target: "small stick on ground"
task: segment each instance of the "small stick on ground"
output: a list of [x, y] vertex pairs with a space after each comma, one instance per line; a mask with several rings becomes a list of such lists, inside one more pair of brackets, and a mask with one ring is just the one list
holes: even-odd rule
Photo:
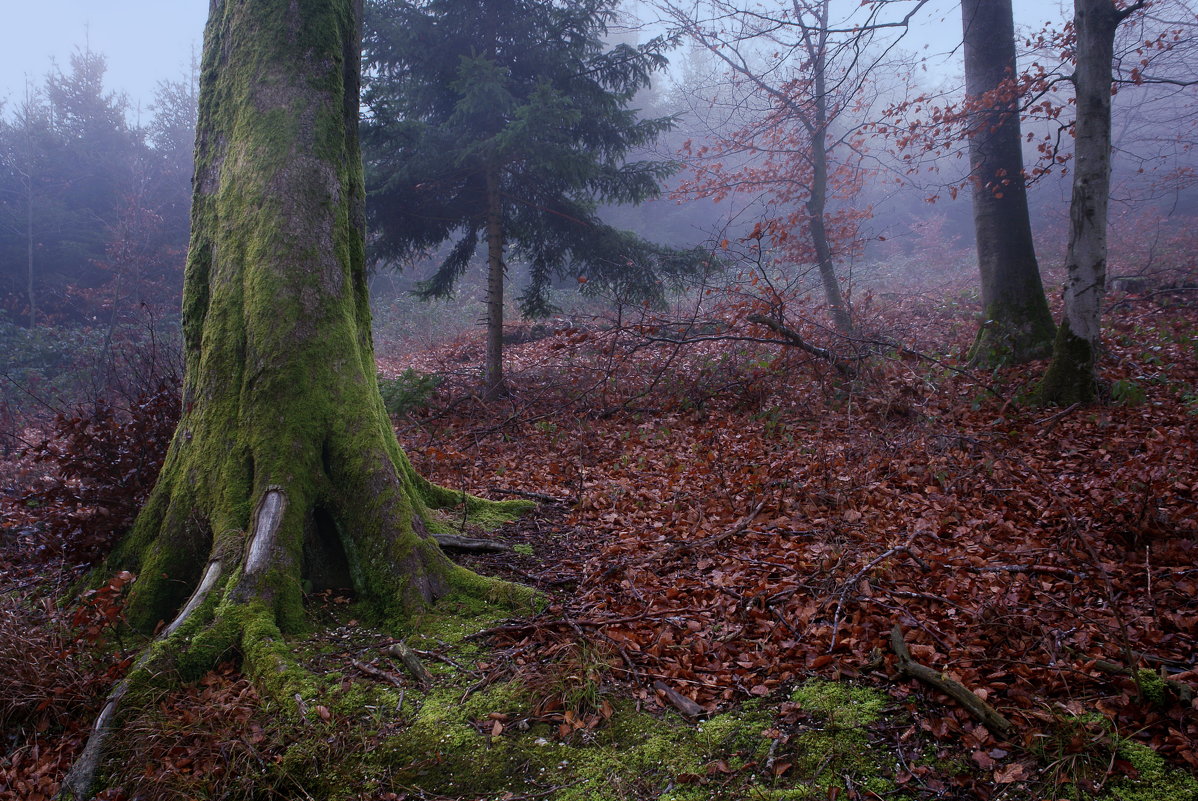
[[400, 641], [391, 645], [387, 650], [388, 654], [400, 660], [405, 667], [417, 681], [423, 689], [427, 689], [432, 683], [432, 678], [420, 659], [410, 647]]
[[679, 693], [658, 679], [652, 685], [655, 690], [663, 694], [666, 698], [680, 713], [689, 718], [696, 718], [706, 713], [705, 709], [695, 702]]
[[565, 506], [573, 505], [576, 501], [575, 499], [565, 498], [561, 498], [541, 493], [490, 486], [487, 491], [498, 494], [509, 495], [538, 501], [550, 504]]
[[973, 692], [958, 682], [929, 667], [913, 660], [904, 640], [901, 626], [896, 623], [891, 632], [890, 643], [898, 659], [898, 667], [899, 673], [919, 680], [950, 697], [962, 706], [998, 738], [1005, 739], [1013, 729], [1011, 722]]

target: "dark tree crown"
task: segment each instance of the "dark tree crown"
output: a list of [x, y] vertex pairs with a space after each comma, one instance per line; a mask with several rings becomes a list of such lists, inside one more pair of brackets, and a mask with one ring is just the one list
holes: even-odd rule
[[435, 274], [421, 285], [424, 296], [448, 295], [476, 252], [486, 218], [486, 173], [497, 168], [503, 200], [503, 231], [509, 253], [528, 263], [531, 279], [520, 300], [527, 315], [548, 312], [547, 290], [554, 275], [578, 273], [594, 286], [617, 286], [638, 299], [660, 299], [666, 283], [676, 282], [701, 264], [697, 254], [676, 252], [604, 224], [595, 211], [599, 203], [636, 203], [656, 196], [674, 164], [660, 161], [626, 161], [629, 152], [650, 145], [674, 124], [673, 118], [639, 119], [629, 102], [667, 62], [657, 41], [640, 47], [603, 44], [614, 11], [609, 0], [484, 0], [372, 0], [366, 18], [363, 143], [369, 195], [372, 261], [402, 264], [452, 239], [454, 243]]

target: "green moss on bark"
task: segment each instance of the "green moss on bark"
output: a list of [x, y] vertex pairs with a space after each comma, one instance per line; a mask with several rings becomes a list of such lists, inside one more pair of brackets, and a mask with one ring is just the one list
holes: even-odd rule
[[[266, 687], [290, 693], [281, 649], [284, 635], [304, 631], [302, 564], [305, 536], [316, 526], [332, 527], [359, 598], [381, 617], [404, 617], [453, 592], [518, 605], [533, 603], [535, 595], [526, 589], [476, 576], [449, 561], [428, 534], [449, 527], [436, 511], [461, 505], [463, 495], [431, 484], [416, 473], [395, 439], [376, 384], [364, 261], [364, 192], [357, 138], [358, 4], [351, 0], [227, 0], [215, 5], [206, 32], [202, 72], [196, 179], [184, 304], [186, 377], [182, 418], [151, 499], [109, 565], [138, 572], [126, 609], [130, 625], [147, 632], [172, 619], [184, 606], [209, 562], [219, 562], [224, 578], [183, 627], [159, 646], [180, 652], [177, 662], [191, 675], [234, 647]], [[466, 497], [467, 519], [492, 524], [516, 516], [528, 506]], [[250, 567], [255, 537], [265, 544], [256, 567]]]
[[1052, 360], [1038, 388], [1037, 395], [1039, 402], [1048, 405], [1068, 406], [1077, 403], [1092, 403], [1096, 396], [1095, 354], [1093, 346], [1088, 340], [1073, 333], [1066, 319], [1059, 327], [1054, 344]]
[[[302, 587], [305, 543], [315, 534], [342, 550], [359, 600], [382, 618], [402, 621], [449, 594], [522, 607], [536, 602], [533, 591], [472, 574], [447, 559], [429, 533], [447, 525], [436, 513], [463, 503], [462, 494], [434, 486], [417, 474], [397, 443], [377, 387], [364, 257], [364, 192], [357, 136], [360, 0], [224, 0], [212, 4], [202, 63], [191, 242], [185, 274], [183, 410], [156, 489], [109, 565], [138, 573], [125, 609], [130, 624], [147, 633], [172, 620], [112, 700], [178, 677], [193, 677], [235, 652], [264, 694], [288, 710], [312, 692], [312, 678], [297, 666], [285, 637], [305, 630]], [[466, 497], [467, 518], [493, 524], [528, 507]], [[92, 763], [72, 772], [67, 783], [81, 797], [89, 789], [105, 734], [96, 734], [85, 750]], [[220, 576], [211, 586], [200, 583], [203, 575]]]

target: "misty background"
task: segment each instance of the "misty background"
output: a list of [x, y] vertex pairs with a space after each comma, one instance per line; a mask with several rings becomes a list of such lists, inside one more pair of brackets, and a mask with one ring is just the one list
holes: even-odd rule
[[[86, 371], [110, 362], [120, 341], [165, 343], [175, 336], [186, 245], [196, 64], [208, 9], [206, 0], [48, 0], [6, 8], [6, 24], [0, 31], [0, 127], [9, 153], [0, 200], [0, 341], [0, 408], [78, 395], [80, 381], [104, 381]], [[922, 92], [945, 104], [959, 100], [962, 85], [961, 22], [957, 4], [939, 0], [921, 8], [881, 77], [867, 119], [848, 120], [862, 138], [859, 186], [837, 202], [857, 227], [839, 266], [852, 284], [871, 290], [920, 285], [934, 289], [955, 281], [976, 281], [969, 191], [962, 191], [964, 142], [944, 149], [924, 148], [911, 162], [874, 126], [885, 107]], [[678, 248], [702, 245], [736, 260], [737, 246], [779, 202], [760, 193], [740, 190], [723, 193], [719, 203], [695, 190], [698, 151], [735, 131], [745, 107], [717, 59], [685, 39], [669, 52], [670, 67], [635, 103], [646, 117], [677, 115], [678, 126], [641, 157], [679, 161], [662, 197], [641, 206], [604, 209], [606, 222]], [[1195, 230], [1194, 146], [1197, 117], [1193, 87], [1162, 86], [1125, 88], [1116, 97], [1111, 273], [1145, 273], [1194, 251], [1182, 241]], [[437, 259], [373, 271], [372, 287], [379, 351], [422, 345], [471, 330], [481, 315], [482, 283], [477, 274], [460, 284], [456, 301], [419, 302], [407, 292]], [[1069, 172], [1056, 164], [1030, 190], [1040, 263], [1050, 294], [1057, 295], [1069, 199]], [[622, 6], [622, 24], [611, 28], [611, 42], [641, 43], [666, 30], [655, 5], [632, 1]], [[1028, 37], [1046, 24], [1059, 28], [1071, 17], [1071, 4], [1015, 0], [1016, 28]], [[1037, 159], [1037, 145], [1056, 136], [1062, 153], [1072, 150], [1058, 120], [1033, 118], [1026, 121], [1028, 165]], [[556, 300], [566, 315], [579, 303], [576, 284], [566, 280]], [[1036, 60], [1057, 66], [1061, 53], [1043, 51], [1021, 55], [1021, 68]], [[732, 166], [751, 164], [750, 155], [732, 154]], [[520, 288], [519, 264], [512, 264], [514, 291]], [[1067, 109], [1069, 96], [1061, 91], [1053, 99]], [[859, 7], [857, 0], [844, 0], [845, 13]]]

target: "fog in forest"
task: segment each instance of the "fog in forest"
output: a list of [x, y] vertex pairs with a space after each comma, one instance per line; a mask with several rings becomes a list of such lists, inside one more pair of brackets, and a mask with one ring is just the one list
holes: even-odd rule
[[[103, 2], [54, 0], [12, 8], [0, 42], [0, 89], [5, 161], [0, 197], [0, 320], [7, 330], [96, 331], [103, 342], [144, 310], [153, 310], [156, 325], [174, 325], [187, 239], [190, 167], [196, 96], [196, 66], [207, 2]], [[960, 109], [963, 90], [960, 12], [954, 3], [896, 4], [873, 20], [890, 24], [914, 9], [908, 24], [856, 38], [845, 30], [864, 19], [858, 3], [833, 3], [828, 73], [842, 83], [830, 89], [828, 219], [832, 222], [836, 270], [849, 291], [886, 289], [890, 281], [936, 284], [976, 271], [965, 139], [961, 121], [937, 124]], [[807, 192], [787, 187], [805, 169], [797, 122], [773, 115], [756, 81], [780, 88], [806, 68], [785, 31], [739, 42], [731, 51], [746, 67], [739, 75], [719, 54], [717, 30], [704, 42], [692, 35], [707, 23], [699, 14], [665, 53], [670, 63], [632, 103], [643, 117], [675, 116], [677, 123], [652, 146], [629, 156], [677, 163], [660, 198], [635, 206], [604, 207], [603, 220], [665, 246], [705, 248], [729, 270], [773, 269], [813, 291], [817, 286], [801, 221]], [[1111, 274], [1157, 269], [1181, 252], [1198, 206], [1194, 179], [1197, 108], [1193, 86], [1192, 19], [1168, 54], [1151, 50], [1152, 69], [1168, 82], [1136, 84], [1132, 72], [1138, 44], [1171, 26], [1165, 11], [1120, 37], [1120, 75], [1127, 81], [1115, 98]], [[1015, 4], [1020, 69], [1047, 75], [1025, 114], [1025, 167], [1034, 178], [1028, 191], [1040, 262], [1051, 294], [1064, 253], [1070, 184], [1070, 101], [1057, 36], [1069, 9], [1025, 0]], [[413, 300], [408, 293], [446, 254], [449, 243], [405, 264], [376, 264], [371, 272], [378, 327], [384, 344], [416, 334], [426, 342], [473, 326], [484, 289], [477, 265], [455, 291], [464, 314]], [[641, 2], [624, 5], [608, 43], [640, 44], [687, 27], [679, 6]], [[578, 297], [586, 276], [558, 276], [553, 303], [560, 313], [610, 296]], [[9, 361], [30, 368], [65, 345], [48, 341]], [[523, 264], [509, 263], [511, 303], [521, 290]]]
[[[0, 39], [0, 798], [171, 801], [179, 798], [578, 799], [1198, 799], [1198, 166], [1198, 0], [8, 0]], [[209, 8], [213, 46], [199, 59]]]

